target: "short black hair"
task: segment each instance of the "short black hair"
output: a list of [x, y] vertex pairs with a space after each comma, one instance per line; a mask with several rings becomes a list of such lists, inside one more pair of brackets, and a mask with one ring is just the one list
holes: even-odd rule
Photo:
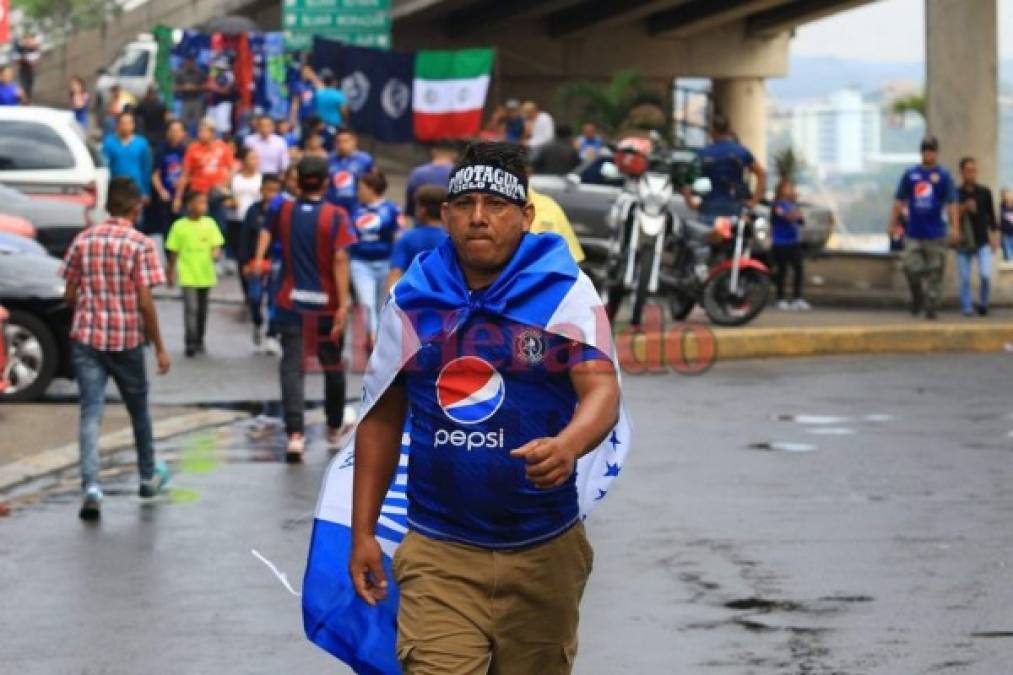
[[117, 115], [117, 121], [121, 120], [126, 117], [130, 117], [132, 119], [136, 118], [132, 110], [128, 108], [128, 109], [124, 110]]
[[426, 220], [439, 220], [441, 216], [441, 208], [443, 203], [447, 201], [447, 192], [446, 188], [436, 185], [425, 185], [418, 188], [414, 195], [416, 212], [422, 211]]
[[723, 135], [731, 133], [731, 124], [727, 117], [720, 113], [715, 113], [712, 118], [711, 127], [714, 132]]
[[185, 123], [181, 120], [177, 118], [173, 118], [168, 122], [166, 126], [166, 131], [174, 126], [179, 125], [186, 131], [186, 127]]
[[959, 165], [959, 169], [962, 171], [968, 163], [975, 163], [976, 159], [971, 156], [966, 156], [960, 159]]
[[369, 187], [372, 191], [378, 195], [383, 195], [386, 191], [388, 186], [388, 182], [385, 175], [381, 170], [375, 168], [359, 176], [358, 180], [362, 183]]
[[270, 183], [275, 183], [280, 185], [282, 182], [282, 177], [275, 173], [264, 173], [261, 178], [261, 184]]
[[190, 190], [185, 193], [184, 198], [184, 203], [187, 207], [195, 199], [199, 197], [207, 197], [207, 193], [202, 191]]
[[458, 149], [458, 145], [453, 140], [444, 138], [436, 141], [432, 144], [431, 149], [434, 151], [448, 154], [452, 153], [457, 155]]
[[526, 147], [510, 143], [490, 141], [476, 141], [469, 144], [455, 166], [455, 171], [461, 167], [476, 164], [483, 164], [500, 168], [522, 177], [526, 175], [526, 167], [529, 161]]
[[106, 210], [112, 217], [122, 217], [130, 215], [134, 208], [141, 203], [143, 197], [137, 184], [129, 177], [122, 176], [111, 179], [108, 186], [106, 201]]
[[336, 135], [349, 134], [356, 135], [356, 132], [350, 127], [345, 126], [340, 128], [336, 131]]

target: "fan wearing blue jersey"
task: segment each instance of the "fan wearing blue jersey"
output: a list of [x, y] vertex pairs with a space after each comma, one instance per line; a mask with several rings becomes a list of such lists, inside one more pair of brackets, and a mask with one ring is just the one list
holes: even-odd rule
[[378, 326], [378, 314], [384, 302], [385, 281], [390, 269], [390, 262], [396, 236], [399, 231], [401, 212], [393, 202], [383, 197], [387, 187], [387, 179], [381, 171], [373, 169], [360, 177], [358, 183], [358, 198], [360, 205], [352, 212], [352, 221], [358, 240], [349, 248], [352, 281], [357, 302], [365, 313], [370, 346], [375, 343]]
[[374, 160], [370, 154], [358, 149], [358, 137], [351, 129], [343, 128], [338, 131], [336, 138], [336, 151], [330, 162], [330, 184], [327, 194], [327, 200], [334, 204], [341, 206], [352, 213], [358, 205], [358, 197], [357, 188], [359, 177], [373, 168]]
[[344, 330], [350, 303], [349, 269], [347, 247], [356, 241], [345, 210], [323, 200], [328, 175], [326, 159], [308, 156], [300, 161], [297, 168], [301, 196], [294, 200], [281, 200], [271, 212], [259, 237], [253, 268], [262, 269], [266, 253], [274, 240], [280, 244], [282, 262], [281, 285], [277, 293], [277, 309], [275, 321], [282, 343], [280, 374], [284, 421], [287, 435], [286, 462], [301, 462], [305, 448], [304, 425], [304, 345], [316, 345], [316, 354], [322, 367], [325, 381], [325, 408], [328, 430], [328, 444], [336, 446], [347, 429], [343, 424], [346, 387], [342, 358]]
[[433, 185], [426, 185], [419, 188], [414, 195], [415, 212], [414, 210], [415, 225], [396, 240], [391, 258], [390, 271], [386, 280], [384, 296], [388, 295], [393, 287], [420, 253], [434, 249], [448, 238], [441, 219], [442, 206], [448, 196], [445, 188]]
[[[899, 181], [889, 224], [890, 237], [904, 237], [906, 249], [903, 255], [904, 270], [912, 293], [911, 313], [916, 316], [924, 310], [926, 319], [936, 319], [938, 306], [941, 296], [948, 237], [954, 244], [958, 240], [960, 224], [955, 183], [950, 173], [938, 163], [939, 141], [933, 137], [926, 137], [921, 144], [922, 163], [906, 170]], [[906, 229], [900, 225], [900, 216], [905, 205], [910, 213]]]
[[524, 254], [535, 209], [528, 201], [524, 148], [504, 143], [478, 143], [471, 145], [453, 171], [441, 216], [451, 238], [424, 257], [445, 260], [448, 274], [470, 289], [470, 309], [443, 317], [436, 297], [417, 309], [458, 328], [427, 338], [358, 425], [355, 448], [350, 575], [360, 597], [371, 606], [386, 596], [387, 584], [376, 534], [380, 507], [399, 461], [403, 424], [410, 414], [410, 458], [407, 482], [409, 531], [394, 555], [393, 572], [399, 588], [397, 655], [404, 673], [570, 673], [576, 650], [579, 601], [591, 569], [592, 555], [579, 515], [574, 463], [604, 440], [620, 415], [618, 379], [611, 358], [588, 346], [504, 316], [501, 306], [484, 308], [486, 294], [500, 299], [503, 283], [516, 287], [507, 294], [554, 306], [560, 298], [540, 293], [541, 259]]

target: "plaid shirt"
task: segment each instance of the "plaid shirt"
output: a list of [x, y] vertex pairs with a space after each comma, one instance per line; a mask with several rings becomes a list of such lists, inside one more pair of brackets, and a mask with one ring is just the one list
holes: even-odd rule
[[70, 338], [101, 351], [122, 351], [135, 348], [147, 342], [137, 295], [139, 287], [152, 287], [166, 281], [153, 241], [135, 229], [129, 221], [111, 217], [104, 223], [90, 227], [77, 236], [67, 252], [59, 273], [70, 283], [77, 283], [78, 292]]

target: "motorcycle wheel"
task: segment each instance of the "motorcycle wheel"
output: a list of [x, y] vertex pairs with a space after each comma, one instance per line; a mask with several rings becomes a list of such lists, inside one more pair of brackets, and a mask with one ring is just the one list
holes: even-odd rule
[[768, 300], [770, 289], [770, 280], [767, 274], [755, 269], [748, 268], [739, 271], [740, 292], [734, 295], [730, 290], [731, 270], [725, 270], [712, 279], [704, 288], [702, 305], [709, 318], [717, 325], [726, 326], [737, 326], [746, 324], [755, 318], [764, 308]]
[[643, 309], [648, 296], [651, 271], [653, 267], [655, 251], [653, 246], [645, 246], [641, 251], [639, 263], [639, 271], [630, 322], [632, 326], [638, 326], [641, 324]]
[[674, 291], [670, 294], [669, 301], [669, 305], [673, 320], [678, 321], [684, 320], [692, 311], [696, 304], [694, 299], [681, 291]]

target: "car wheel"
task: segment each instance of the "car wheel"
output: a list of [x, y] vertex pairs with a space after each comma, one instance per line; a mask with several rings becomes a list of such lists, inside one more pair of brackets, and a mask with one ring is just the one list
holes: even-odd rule
[[48, 326], [36, 316], [22, 310], [12, 309], [6, 325], [5, 336], [8, 353], [4, 377], [9, 385], [0, 395], [0, 402], [14, 402], [35, 400], [43, 394], [54, 377], [57, 369], [59, 353], [55, 340]]

